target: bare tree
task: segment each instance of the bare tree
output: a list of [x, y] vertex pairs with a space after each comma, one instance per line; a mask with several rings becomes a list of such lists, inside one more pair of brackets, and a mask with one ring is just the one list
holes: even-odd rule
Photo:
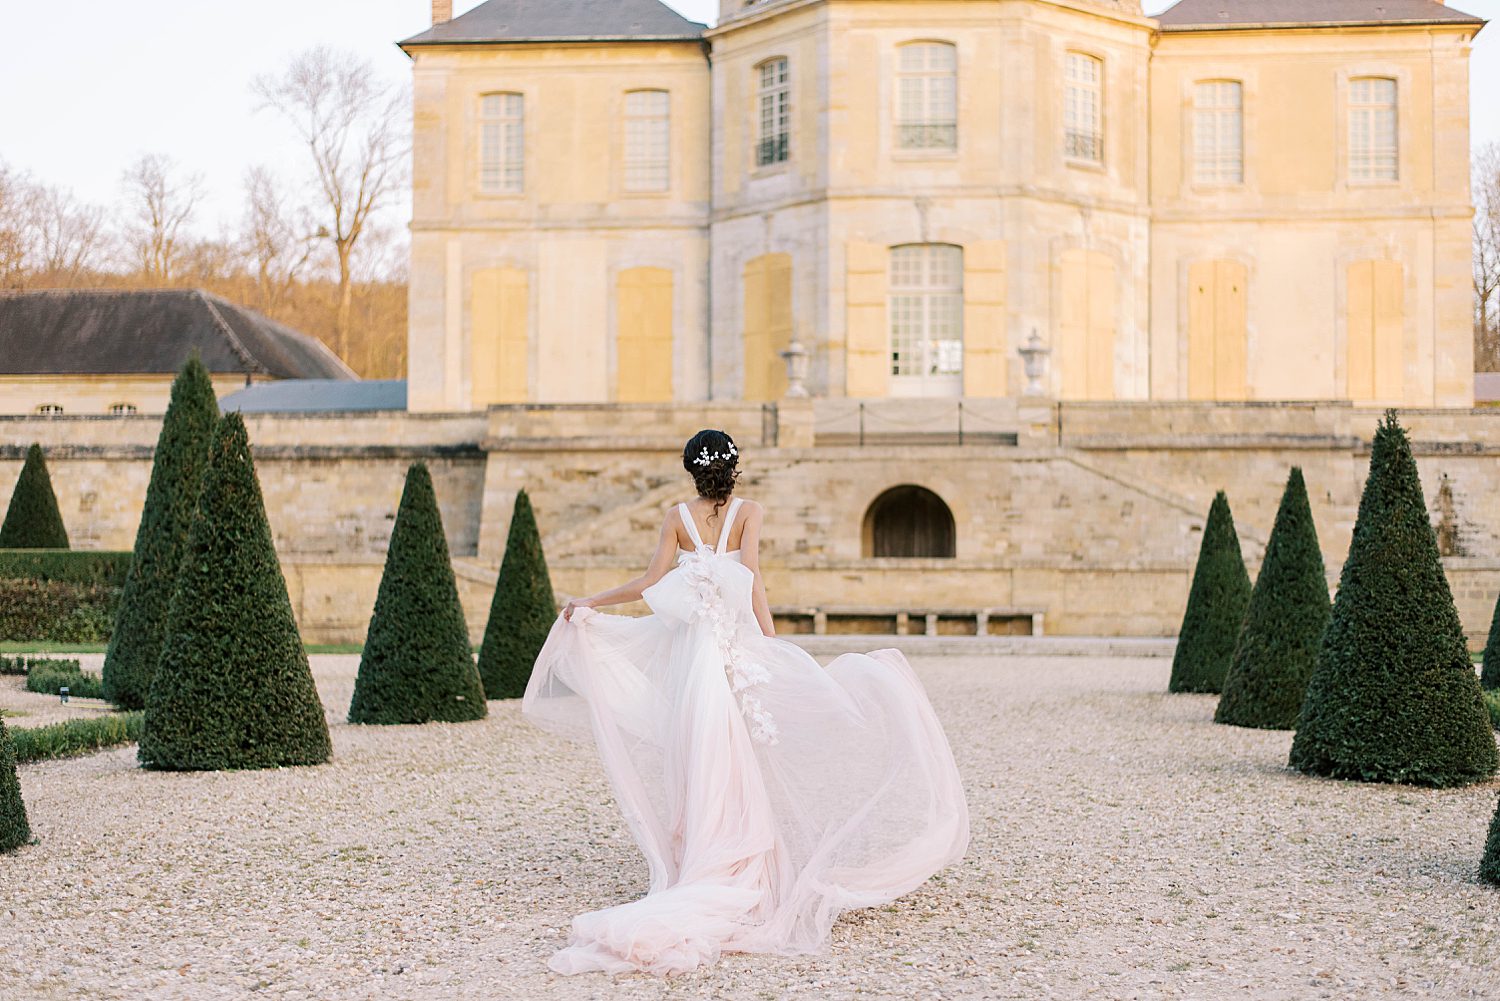
[[277, 310], [294, 287], [313, 254], [317, 237], [304, 213], [293, 210], [270, 170], [263, 166], [253, 166], [246, 171], [244, 183], [247, 202], [243, 225], [242, 244], [256, 278], [256, 308], [265, 311]]
[[263, 107], [276, 110], [290, 123], [307, 148], [323, 207], [323, 222], [318, 233], [331, 242], [338, 264], [339, 294], [334, 350], [343, 358], [349, 351], [353, 293], [353, 258], [373, 214], [394, 197], [404, 180], [408, 146], [406, 123], [409, 102], [405, 88], [382, 82], [371, 64], [353, 54], [318, 45], [293, 57], [280, 74], [258, 76], [251, 87]]
[[100, 206], [81, 203], [71, 193], [52, 188], [41, 188], [36, 195], [35, 228], [36, 268], [48, 276], [50, 281], [72, 287], [83, 272], [92, 266], [94, 256], [100, 247], [105, 217], [104, 209]]
[[178, 166], [172, 158], [161, 154], [148, 154], [141, 157], [123, 172], [123, 183], [127, 197], [134, 205], [134, 216], [126, 225], [125, 236], [135, 263], [147, 279], [168, 283], [173, 279], [185, 239], [184, 229], [203, 194], [203, 179], [199, 174], [180, 176]]
[[1473, 160], [1474, 239], [1473, 276], [1475, 299], [1475, 366], [1477, 371], [1500, 371], [1500, 143], [1491, 142], [1477, 152]]
[[0, 287], [18, 288], [23, 286], [26, 273], [33, 264], [36, 220], [40, 190], [27, 176], [4, 164], [0, 164]]

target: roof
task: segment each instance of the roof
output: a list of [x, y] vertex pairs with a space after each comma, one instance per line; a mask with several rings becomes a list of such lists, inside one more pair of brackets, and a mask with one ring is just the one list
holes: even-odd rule
[[468, 12], [399, 43], [403, 46], [418, 45], [505, 43], [536, 41], [693, 41], [700, 40], [707, 25], [689, 20], [657, 0], [488, 0]]
[[255, 384], [227, 395], [218, 402], [222, 410], [246, 413], [332, 412], [406, 410], [407, 386], [406, 380], [362, 380], [294, 379]]
[[314, 338], [208, 292], [194, 289], [142, 290], [89, 289], [0, 292], [0, 374], [174, 374], [196, 348], [205, 367], [212, 373], [249, 373], [274, 378], [321, 378], [351, 380], [358, 377], [329, 348]]
[[1361, 25], [1382, 25], [1485, 24], [1483, 19], [1448, 6], [1438, 0], [1182, 0], [1158, 16], [1162, 31], [1185, 31], [1215, 29], [1243, 29], [1265, 27], [1307, 27]]

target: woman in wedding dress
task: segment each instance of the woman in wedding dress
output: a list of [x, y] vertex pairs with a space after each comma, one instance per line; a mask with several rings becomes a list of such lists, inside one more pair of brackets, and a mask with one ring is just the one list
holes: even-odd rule
[[[625, 820], [649, 865], [650, 881], [645, 897], [574, 916], [568, 943], [547, 961], [556, 973], [643, 971], [669, 977], [715, 961], [723, 952], [824, 953], [831, 927], [840, 911], [878, 905], [904, 895], [964, 856], [970, 839], [967, 804], [951, 749], [921, 684], [899, 650], [841, 654], [825, 668], [794, 643], [776, 638], [758, 563], [764, 509], [754, 501], [733, 497], [739, 450], [723, 431], [704, 430], [689, 440], [683, 456], [699, 497], [668, 510], [651, 564], [642, 576], [615, 588], [566, 604], [536, 661], [521, 703], [524, 716], [543, 729], [595, 745]], [[644, 599], [653, 614], [636, 617], [598, 612], [598, 607]]]

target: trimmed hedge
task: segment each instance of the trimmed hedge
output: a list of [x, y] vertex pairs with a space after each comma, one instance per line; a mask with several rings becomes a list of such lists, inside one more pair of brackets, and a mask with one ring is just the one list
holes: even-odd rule
[[41, 549], [68, 549], [69, 542], [40, 446], [33, 443], [29, 448], [24, 464], [11, 497], [4, 522], [0, 524], [0, 549], [30, 548]]
[[132, 555], [129, 551], [20, 549], [0, 549], [0, 579], [24, 579], [112, 587], [124, 587], [132, 562]]
[[1491, 822], [1487, 840], [1479, 871], [1480, 879], [1491, 884], [1500, 885], [1500, 804], [1497, 804], [1497, 810]]
[[48, 656], [0, 656], [0, 675], [17, 675], [24, 676], [37, 668], [81, 672], [81, 662], [75, 658], [59, 658]]
[[1214, 716], [1215, 722], [1246, 727], [1289, 730], [1296, 726], [1307, 683], [1315, 664], [1318, 647], [1331, 610], [1325, 570], [1301, 469], [1292, 467], [1265, 553]]
[[1481, 686], [1487, 690], [1500, 690], [1500, 599], [1498, 599], [1492, 616], [1492, 622], [1482, 660]]
[[485, 694], [475, 663], [429, 470], [423, 462], [413, 462], [408, 470], [348, 712], [349, 723], [388, 724], [470, 721], [487, 716]]
[[0, 853], [11, 851], [29, 842], [32, 836], [20, 790], [15, 751], [4, 719], [0, 716]]
[[1408, 783], [1438, 787], [1455, 786], [1488, 779], [1500, 766], [1494, 734], [1439, 554], [1408, 439], [1393, 410], [1388, 410], [1377, 430], [1348, 555], [1293, 739], [1288, 763], [1303, 772], [1335, 778]]
[[209, 444], [219, 411], [210, 375], [195, 355], [184, 364], [174, 381], [170, 400], [154, 451], [152, 471], [134, 544], [133, 557], [102, 670], [107, 698], [124, 708], [143, 708], [163, 645], [168, 609], [186, 548], [191, 524], [209, 454]]
[[69, 697], [88, 698], [103, 698], [103, 688], [100, 676], [92, 672], [82, 672], [77, 666], [67, 667], [65, 662], [33, 666], [27, 675], [26, 690], [31, 692], [58, 696], [60, 687], [69, 687]]
[[1500, 691], [1485, 691], [1484, 696], [1485, 703], [1491, 721], [1492, 727], [1500, 731]]
[[329, 733], [273, 543], [242, 417], [233, 411], [220, 418], [215, 427], [210, 458], [192, 524], [186, 554], [168, 612], [165, 645], [146, 700], [145, 721], [137, 756], [144, 767], [185, 770], [273, 767], [326, 762], [332, 754]]
[[523, 695], [536, 659], [557, 616], [558, 611], [533, 511], [525, 489], [517, 493], [505, 550], [477, 663], [488, 699], [517, 699]]
[[0, 640], [18, 642], [96, 643], [108, 640], [121, 592], [118, 587], [100, 584], [82, 584], [53, 580], [0, 579]]
[[16, 761], [20, 763], [76, 756], [108, 747], [139, 740], [143, 724], [144, 713], [135, 711], [85, 718], [77, 718], [38, 727], [14, 727], [10, 731]]
[[1216, 492], [1207, 521], [1174, 656], [1169, 685], [1169, 692], [1219, 693], [1231, 663], [1252, 589], [1225, 492]]

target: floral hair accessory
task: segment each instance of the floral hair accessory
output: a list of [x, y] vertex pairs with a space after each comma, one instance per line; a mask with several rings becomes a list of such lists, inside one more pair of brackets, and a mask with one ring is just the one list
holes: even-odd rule
[[738, 455], [737, 450], [732, 440], [728, 440], [724, 454], [717, 451], [710, 453], [705, 445], [697, 457], [692, 460], [695, 465], [708, 466], [714, 461], [721, 459], [727, 460]]

